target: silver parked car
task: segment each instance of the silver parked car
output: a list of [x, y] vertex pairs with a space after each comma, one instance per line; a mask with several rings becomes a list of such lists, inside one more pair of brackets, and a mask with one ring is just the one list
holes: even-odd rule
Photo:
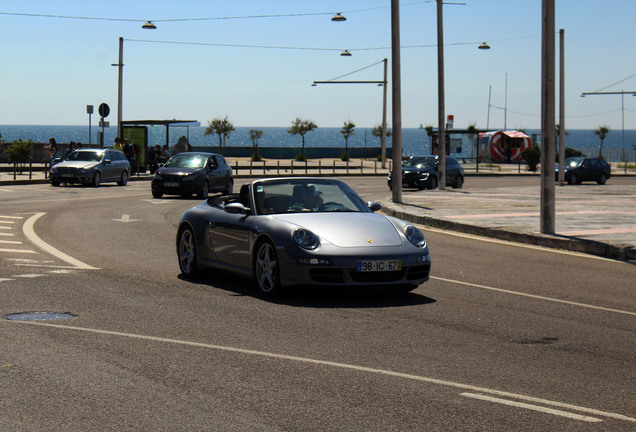
[[302, 178], [274, 178], [257, 180], [242, 186], [239, 194], [213, 196], [182, 215], [177, 232], [176, 247], [180, 271], [186, 276], [195, 275], [201, 267], [208, 266], [227, 269], [253, 277], [262, 293], [275, 295], [282, 287], [308, 285], [331, 286], [381, 286], [399, 292], [411, 291], [429, 278], [431, 262], [428, 247], [423, 233], [413, 225], [396, 218], [374, 213], [382, 207], [376, 201], [366, 202], [344, 183], [336, 179], [306, 177]]
[[92, 149], [86, 148], [76, 150], [68, 156], [62, 161], [51, 166], [50, 171], [50, 182], [52, 186], [58, 186], [62, 183], [80, 183], [97, 187], [103, 182], [117, 182], [118, 185], [123, 186], [127, 184], [130, 173], [130, 163], [122, 152], [114, 149]]

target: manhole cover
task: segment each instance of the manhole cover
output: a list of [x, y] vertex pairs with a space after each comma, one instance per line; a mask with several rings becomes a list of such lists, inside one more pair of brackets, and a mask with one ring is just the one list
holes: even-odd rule
[[57, 320], [74, 318], [76, 315], [66, 312], [67, 313], [44, 312], [25, 312], [21, 313], [17, 313], [5, 315], [3, 318], [9, 320], [21, 320], [25, 321], [44, 320]]

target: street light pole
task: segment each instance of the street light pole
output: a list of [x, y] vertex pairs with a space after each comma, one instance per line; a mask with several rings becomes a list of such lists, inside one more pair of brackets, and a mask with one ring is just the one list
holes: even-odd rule
[[118, 66], [118, 102], [117, 125], [117, 136], [122, 138], [122, 109], [123, 87], [123, 44], [124, 40], [122, 36], [119, 39], [119, 58], [117, 66]]
[[399, 0], [391, 0], [391, 40], [392, 62], [392, 115], [393, 135], [392, 158], [393, 162], [392, 173], [392, 199], [394, 203], [402, 203], [402, 130], [401, 107], [401, 77], [400, 54]]
[[[388, 84], [387, 77], [387, 60], [386, 58], [382, 60], [384, 64], [384, 77], [382, 81], [364, 80], [335, 80], [323, 81], [314, 81], [311, 86], [316, 86], [320, 84], [375, 84], [383, 86], [383, 98], [382, 121], [381, 146], [382, 168], [386, 168], [386, 149], [387, 127], [386, 119], [387, 111], [387, 88]], [[378, 64], [376, 63], [370, 66]]]
[[438, 65], [438, 156], [438, 187], [441, 191], [445, 189], [446, 169], [446, 147], [445, 138], [446, 133], [445, 126], [445, 97], [444, 90], [445, 86], [444, 79], [444, 58], [443, 35], [443, 0], [437, 0], [437, 31]]
[[555, 31], [555, 0], [542, 0], [542, 56], [541, 63], [542, 75], [541, 98], [541, 132], [542, 136], [541, 149], [541, 175], [540, 218], [540, 231], [544, 234], [555, 234], [555, 181], [554, 177], [555, 167], [555, 147], [554, 143], [555, 137]]

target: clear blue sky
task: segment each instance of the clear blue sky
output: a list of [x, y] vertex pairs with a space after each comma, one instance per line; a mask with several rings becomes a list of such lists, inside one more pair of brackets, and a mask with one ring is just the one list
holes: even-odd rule
[[[3, 50], [0, 65], [0, 124], [87, 125], [86, 104], [109, 103], [111, 125], [116, 122], [117, 78], [118, 38], [124, 37], [124, 120], [153, 119], [194, 119], [203, 123], [225, 115], [237, 126], [288, 126], [296, 116], [312, 120], [320, 127], [338, 127], [348, 119], [360, 127], [371, 127], [381, 122], [382, 89], [373, 85], [310, 85], [315, 80], [327, 80], [389, 58], [389, 82], [391, 57], [390, 0], [198, 0], [112, 0], [105, 2], [78, 0], [3, 0], [0, 4], [0, 38]], [[485, 129], [490, 111], [490, 129], [503, 128], [505, 111], [507, 128], [540, 128], [541, 44], [541, 0], [464, 0], [465, 5], [444, 5], [446, 113], [454, 115], [456, 129], [473, 124]], [[580, 97], [581, 92], [636, 90], [636, 0], [556, 0], [556, 30], [565, 29], [566, 53], [566, 127], [572, 129], [594, 129], [601, 125], [620, 130], [623, 111], [626, 129], [636, 129], [636, 96], [626, 95], [622, 112], [620, 95]], [[437, 124], [436, 4], [432, 2], [401, 0], [401, 30], [402, 106], [403, 128]], [[353, 80], [382, 80], [382, 63], [347, 77]], [[294, 16], [193, 20], [178, 19], [236, 17], [298, 14]], [[347, 22], [331, 22], [331, 13], [344, 12]], [[155, 20], [157, 30], [141, 29], [144, 20]], [[189, 42], [203, 45], [154, 43], [145, 41]], [[63, 18], [59, 16], [117, 19], [107, 20]], [[476, 49], [481, 42], [489, 43], [491, 50]], [[338, 55], [346, 48], [353, 54], [350, 58]], [[55, 15], [59, 17], [24, 16], [15, 14]], [[490, 87], [492, 108], [487, 107]]]

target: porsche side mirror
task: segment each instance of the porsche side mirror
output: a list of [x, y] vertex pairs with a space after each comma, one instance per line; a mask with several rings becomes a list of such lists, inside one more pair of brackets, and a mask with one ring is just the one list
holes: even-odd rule
[[367, 202], [368, 207], [374, 212], [379, 211], [382, 207], [380, 203], [376, 201], [371, 201]]
[[251, 210], [249, 208], [244, 206], [243, 204], [238, 202], [233, 202], [235, 203], [230, 203], [224, 206], [224, 211], [231, 214], [236, 214], [247, 213]]

